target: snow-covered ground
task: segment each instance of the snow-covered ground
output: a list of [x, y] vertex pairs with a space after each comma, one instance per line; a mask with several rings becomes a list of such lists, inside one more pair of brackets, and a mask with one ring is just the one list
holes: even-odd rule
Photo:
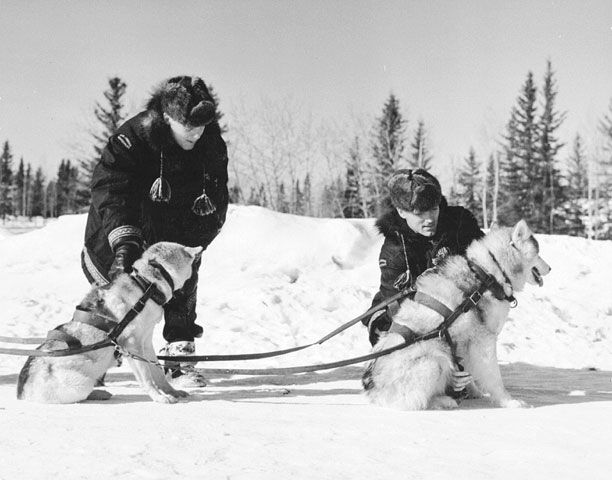
[[[193, 390], [189, 402], [175, 405], [156, 405], [141, 391], [127, 367], [112, 370], [106, 379], [112, 400], [71, 405], [38, 405], [15, 401], [15, 382], [24, 357], [0, 355], [0, 479], [97, 478], [211, 478], [422, 479], [610, 478], [612, 429], [612, 242], [598, 242], [561, 236], [538, 236], [543, 256], [553, 268], [541, 289], [530, 288], [521, 294], [498, 343], [505, 382], [512, 394], [537, 408], [518, 410], [493, 409], [482, 401], [465, 401], [457, 411], [397, 412], [368, 405], [360, 391], [361, 366], [290, 376], [228, 376], [211, 373], [209, 387]], [[382, 239], [373, 233], [373, 221], [306, 218], [280, 214], [256, 207], [233, 207], [223, 231], [205, 253], [199, 288], [198, 314], [206, 333], [198, 342], [199, 353], [251, 353], [311, 343], [366, 309], [378, 285], [377, 257]], [[65, 216], [41, 229], [20, 235], [6, 235], [0, 230], [0, 278], [1, 336], [37, 337], [66, 320], [88, 288], [80, 270], [79, 260], [85, 216]], [[256, 361], [198, 365], [202, 368], [292, 366], [339, 360], [369, 352], [365, 328], [356, 326], [320, 346], [278, 358]], [[163, 345], [160, 325], [154, 339], [157, 347]]]

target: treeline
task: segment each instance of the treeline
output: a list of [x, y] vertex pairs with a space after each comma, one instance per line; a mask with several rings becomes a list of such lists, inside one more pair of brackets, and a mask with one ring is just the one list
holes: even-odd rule
[[[472, 211], [485, 229], [494, 222], [509, 226], [523, 217], [536, 232], [574, 235], [600, 239], [612, 239], [612, 102], [598, 124], [597, 132], [576, 132], [568, 146], [559, 137], [559, 130], [566, 116], [557, 106], [558, 87], [552, 66], [549, 60], [541, 85], [537, 85], [532, 72], [528, 72], [509, 114], [504, 131], [498, 132], [494, 148], [478, 154], [473, 146], [464, 154], [460, 165], [449, 164], [434, 156], [429, 128], [421, 118], [411, 130], [400, 106], [400, 101], [393, 93], [386, 99], [378, 116], [370, 121], [338, 127], [327, 120], [318, 125], [307, 115], [296, 115], [294, 104], [265, 101], [253, 111], [243, 107], [231, 112], [229, 125], [222, 120], [223, 112], [218, 108], [217, 114], [227, 141], [230, 160], [230, 197], [232, 202], [266, 207], [280, 212], [321, 217], [365, 218], [378, 216], [389, 207], [386, 181], [394, 170], [401, 168], [425, 168], [437, 174], [445, 168], [452, 171], [452, 181], [447, 196], [449, 203], [463, 205]], [[95, 104], [94, 115], [97, 128], [91, 133], [89, 154], [62, 160], [55, 177], [47, 181], [40, 168], [35, 170], [22, 159], [14, 166], [12, 149], [7, 139], [3, 147], [0, 172], [0, 215], [54, 216], [85, 211], [89, 204], [89, 185], [92, 171], [106, 142], [127, 116], [123, 99], [127, 86], [119, 77], [109, 79], [103, 102]], [[567, 152], [562, 159], [559, 152], [565, 146]], [[211, 91], [218, 104], [219, 100], [211, 85]], [[588, 146], [584, 138], [592, 139]]]
[[[591, 145], [588, 155], [583, 133], [576, 132], [563, 159], [559, 153], [564, 144], [558, 132], [566, 116], [557, 106], [558, 87], [552, 65], [548, 60], [542, 83], [538, 88], [532, 72], [527, 73], [503, 132], [499, 132], [493, 149], [479, 158], [473, 146], [466, 152], [460, 165], [452, 165], [452, 182], [447, 197], [450, 204], [461, 204], [473, 212], [483, 227], [488, 228], [493, 222], [510, 226], [523, 217], [535, 232], [564, 234], [601, 239], [612, 239], [612, 101], [598, 125], [599, 144]], [[353, 136], [351, 141], [331, 155], [320, 148], [325, 141], [305, 127], [300, 128], [282, 108], [274, 126], [266, 126], [267, 118], [259, 116], [256, 123], [248, 114], [246, 122], [238, 122], [238, 131], [234, 133], [234, 153], [231, 160], [238, 164], [236, 174], [237, 182], [232, 193], [235, 202], [260, 205], [284, 212], [330, 217], [361, 218], [377, 216], [389, 206], [386, 181], [393, 170], [404, 168], [425, 168], [437, 173], [446, 167], [433, 154], [428, 130], [422, 118], [413, 130], [408, 130], [408, 122], [401, 112], [399, 99], [392, 93], [385, 102], [379, 115], [365, 131]], [[306, 204], [300, 187], [307, 179], [320, 187], [315, 191], [309, 186]], [[317, 163], [308, 159], [318, 154], [325, 161]], [[248, 129], [244, 124], [261, 126], [258, 130]], [[292, 141], [293, 149], [286, 146], [287, 138]], [[245, 183], [250, 184], [248, 189], [238, 187]], [[585, 134], [594, 138], [592, 131]]]

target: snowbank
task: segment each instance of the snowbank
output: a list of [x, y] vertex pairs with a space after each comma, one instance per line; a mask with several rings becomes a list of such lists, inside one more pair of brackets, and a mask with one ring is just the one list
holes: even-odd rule
[[[321, 337], [368, 308], [379, 281], [377, 258], [382, 238], [375, 232], [372, 220], [319, 219], [282, 214], [253, 206], [230, 208], [226, 227], [205, 253], [199, 286], [198, 313], [206, 334], [197, 342], [200, 353], [238, 353], [273, 350], [308, 343]], [[593, 367], [612, 370], [612, 268], [612, 243], [561, 236], [538, 235], [543, 256], [553, 268], [542, 288], [529, 287], [518, 296], [519, 306], [513, 310], [499, 341], [499, 356], [501, 361], [570, 368]], [[79, 268], [85, 215], [63, 216], [44, 228], [21, 235], [0, 239], [0, 303], [3, 309], [3, 335], [42, 336], [49, 329], [69, 319], [73, 308], [89, 288]], [[366, 353], [369, 346], [366, 333], [361, 326], [356, 326], [322, 346], [281, 358], [249, 362], [248, 367], [293, 365], [320, 361], [330, 361]], [[1, 366], [4, 371], [15, 371], [17, 359], [10, 359]], [[159, 328], [154, 339], [159, 347], [163, 342]]]

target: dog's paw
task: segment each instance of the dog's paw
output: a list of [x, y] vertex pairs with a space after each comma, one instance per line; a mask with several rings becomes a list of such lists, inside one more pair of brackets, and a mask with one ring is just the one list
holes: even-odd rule
[[177, 398], [185, 398], [189, 396], [189, 393], [183, 390], [175, 390], [171, 393]]
[[529, 407], [527, 403], [521, 400], [510, 398], [500, 401], [500, 407], [505, 408], [524, 408]]
[[99, 401], [103, 401], [108, 400], [113, 396], [110, 392], [103, 390], [94, 390], [88, 395], [87, 400]]
[[179, 397], [173, 395], [173, 394], [162, 392], [154, 392], [149, 394], [152, 400], [158, 403], [173, 404], [179, 402]]
[[440, 396], [432, 398], [428, 408], [437, 410], [446, 409], [454, 409], [458, 408], [457, 402], [452, 398], [448, 396]]

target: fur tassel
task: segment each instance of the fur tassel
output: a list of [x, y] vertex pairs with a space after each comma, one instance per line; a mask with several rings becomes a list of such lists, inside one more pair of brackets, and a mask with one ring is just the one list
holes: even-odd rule
[[160, 156], [160, 173], [159, 177], [155, 180], [151, 187], [150, 192], [150, 197], [154, 202], [169, 203], [171, 196], [171, 188], [169, 182], [163, 178], [164, 157], [162, 149]]
[[151, 187], [150, 192], [150, 198], [155, 202], [167, 203], [170, 201], [171, 193], [171, 188], [167, 180], [160, 176], [154, 182]]
[[201, 216], [205, 216], [215, 212], [216, 208], [207, 195], [205, 191], [200, 196], [196, 198], [192, 206], [192, 210], [196, 215]]

